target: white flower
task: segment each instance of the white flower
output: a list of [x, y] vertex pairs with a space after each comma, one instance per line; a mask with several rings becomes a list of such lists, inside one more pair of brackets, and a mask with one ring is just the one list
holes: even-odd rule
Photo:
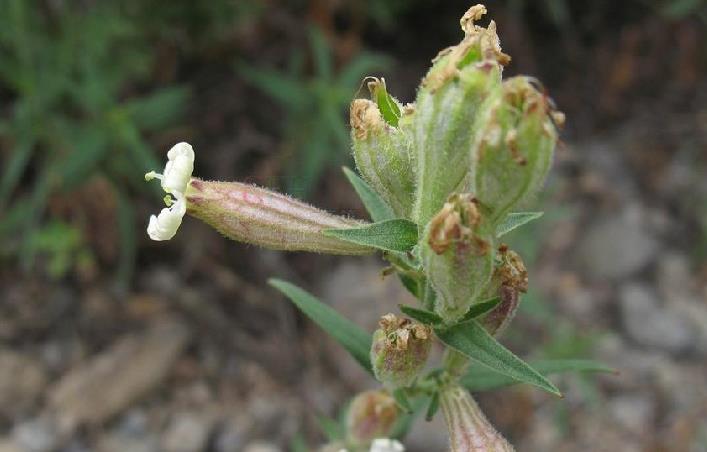
[[370, 452], [404, 452], [404, 448], [402, 444], [396, 440], [392, 439], [383, 438], [379, 438], [374, 440], [371, 445]]
[[158, 216], [152, 215], [147, 228], [148, 235], [154, 240], [169, 240], [174, 236], [181, 223], [186, 210], [186, 203], [184, 195], [192, 175], [195, 155], [192, 146], [184, 142], [180, 142], [172, 147], [168, 152], [168, 161], [165, 166], [164, 175], [151, 171], [144, 176], [147, 181], [156, 178], [160, 180], [163, 190], [174, 198], [173, 201], [169, 196], [165, 198], [168, 208], [163, 208]]
[[183, 196], [178, 198], [169, 208], [163, 208], [158, 216], [151, 215], [147, 229], [147, 233], [151, 239], [156, 241], [169, 240], [175, 235], [179, 227], [186, 212], [186, 202]]

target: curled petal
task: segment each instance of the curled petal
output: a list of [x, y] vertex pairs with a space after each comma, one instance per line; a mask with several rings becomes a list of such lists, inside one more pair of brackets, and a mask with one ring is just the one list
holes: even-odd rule
[[177, 194], [184, 194], [192, 175], [194, 164], [195, 155], [192, 146], [185, 142], [180, 142], [173, 146], [168, 152], [168, 161], [165, 167], [161, 184], [164, 190], [168, 193]]
[[162, 209], [158, 216], [151, 215], [147, 229], [147, 232], [150, 238], [157, 241], [170, 240], [175, 234], [181, 224], [182, 219], [186, 212], [186, 200], [182, 197], [177, 199], [175, 203], [171, 207]]

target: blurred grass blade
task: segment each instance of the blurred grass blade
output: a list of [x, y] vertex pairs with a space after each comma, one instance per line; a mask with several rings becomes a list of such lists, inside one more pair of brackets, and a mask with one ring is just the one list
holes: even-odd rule
[[424, 324], [431, 325], [439, 325], [443, 323], [443, 319], [438, 315], [430, 311], [425, 310], [412, 307], [400, 304], [399, 307], [402, 312], [408, 316]]
[[327, 229], [323, 231], [325, 235], [334, 237], [354, 243], [373, 247], [386, 251], [406, 252], [412, 250], [417, 243], [418, 239], [418, 234], [417, 225], [409, 220], [401, 219], [395, 219], [374, 223], [360, 227], [344, 229]]
[[372, 220], [376, 222], [392, 219], [395, 217], [393, 211], [371, 187], [359, 176], [353, 171], [347, 167], [342, 167], [347, 178], [357, 193], [370, 215]]
[[525, 224], [539, 218], [543, 215], [543, 212], [518, 212], [514, 213], [509, 213], [502, 223], [496, 228], [496, 236], [500, 237]]
[[158, 90], [145, 97], [129, 100], [121, 107], [131, 119], [133, 123], [138, 124], [141, 130], [148, 131], [158, 130], [168, 125], [177, 119], [185, 109], [190, 93], [187, 88], [179, 86], [173, 86]]
[[561, 396], [560, 392], [553, 384], [537, 371], [498, 342], [475, 320], [459, 323], [448, 328], [436, 328], [435, 332], [439, 339], [449, 346], [477, 362], [495, 371], [518, 381], [534, 385], [550, 393]]
[[30, 139], [21, 142], [14, 148], [2, 173], [2, 177], [0, 180], [0, 207], [4, 207], [10, 194], [13, 192], [23, 173], [32, 155], [34, 140]]
[[276, 279], [270, 279], [268, 283], [283, 293], [306, 315], [330, 335], [350, 353], [363, 368], [372, 373], [370, 359], [371, 335], [304, 290], [288, 282]]
[[[575, 359], [573, 360], [552, 360], [536, 361], [532, 363], [533, 368], [543, 375], [548, 376], [554, 374], [570, 372], [605, 373], [614, 373], [616, 370], [596, 361]], [[472, 392], [486, 391], [516, 384], [519, 382], [507, 376], [494, 371], [488, 368], [473, 365], [466, 375], [461, 378], [460, 383]]]

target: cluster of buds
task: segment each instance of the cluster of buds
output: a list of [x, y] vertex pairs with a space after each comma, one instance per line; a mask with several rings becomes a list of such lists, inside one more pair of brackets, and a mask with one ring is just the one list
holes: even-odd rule
[[430, 351], [432, 342], [432, 332], [428, 326], [417, 323], [405, 318], [400, 318], [392, 314], [386, 314], [379, 320], [379, 328], [374, 332], [371, 350], [371, 362], [376, 378], [387, 387], [392, 389], [410, 386], [424, 367]]

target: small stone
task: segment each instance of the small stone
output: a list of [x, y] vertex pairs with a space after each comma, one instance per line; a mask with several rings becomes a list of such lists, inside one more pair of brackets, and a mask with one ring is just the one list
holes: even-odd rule
[[172, 364], [185, 346], [189, 336], [189, 331], [183, 323], [173, 320], [169, 320], [157, 324], [141, 335], [128, 335], [118, 340], [107, 350], [64, 375], [50, 391], [49, 398], [49, 410], [59, 419], [62, 428], [69, 431], [81, 424], [100, 424], [132, 405], [136, 400], [157, 386], [166, 376]]
[[53, 423], [44, 418], [36, 418], [18, 424], [13, 427], [12, 435], [15, 443], [25, 452], [49, 452], [55, 448], [59, 439], [57, 431]]
[[9, 350], [0, 350], [0, 417], [17, 418], [26, 414], [33, 406], [44, 387], [46, 380], [44, 366], [27, 355], [23, 355]]
[[653, 401], [645, 394], [635, 394], [621, 395], [611, 398], [608, 403], [609, 409], [613, 418], [624, 428], [636, 434], [641, 434], [646, 427], [653, 424], [654, 412], [655, 409]]
[[689, 321], [674, 311], [661, 306], [655, 292], [646, 286], [633, 283], [622, 287], [619, 294], [622, 319], [627, 335], [639, 345], [655, 348], [672, 353], [684, 352], [692, 346], [693, 338], [692, 329]]
[[274, 444], [267, 442], [260, 441], [256, 441], [246, 445], [242, 452], [282, 452], [282, 449]]
[[212, 422], [204, 416], [196, 413], [177, 413], [171, 420], [167, 428], [162, 437], [162, 451], [167, 452], [198, 452], [206, 449], [206, 447], [211, 429]]
[[149, 435], [136, 437], [119, 433], [111, 433], [100, 438], [96, 448], [97, 452], [156, 452], [160, 451], [159, 446], [159, 440], [154, 436]]
[[631, 206], [618, 214], [602, 220], [592, 226], [584, 237], [579, 246], [579, 257], [580, 262], [590, 275], [597, 279], [609, 278], [618, 280], [639, 271], [655, 260], [660, 249], [659, 241], [647, 230], [643, 213], [639, 206]]

